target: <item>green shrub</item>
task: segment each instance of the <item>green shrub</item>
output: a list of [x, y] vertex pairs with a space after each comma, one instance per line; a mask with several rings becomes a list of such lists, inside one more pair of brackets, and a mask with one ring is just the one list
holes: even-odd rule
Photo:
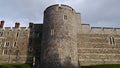
[[12, 66], [15, 68], [31, 68], [31, 66], [27, 64], [17, 64]]
[[11, 65], [3, 64], [5, 65], [0, 65], [0, 68], [15, 68]]
[[0, 68], [32, 68], [30, 65], [26, 64], [2, 64], [4, 65], [0, 65]]

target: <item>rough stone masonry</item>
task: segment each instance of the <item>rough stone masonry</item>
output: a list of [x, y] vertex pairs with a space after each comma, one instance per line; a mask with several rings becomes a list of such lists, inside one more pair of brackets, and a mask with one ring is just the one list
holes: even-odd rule
[[77, 13], [74, 9], [69, 6], [61, 4], [62, 5], [57, 4], [55, 5], [49, 6], [44, 12], [44, 19], [43, 24], [35, 24], [31, 22], [29, 23], [29, 27], [20, 27], [20, 23], [16, 21], [15, 27], [4, 27], [4, 22], [6, 22], [2, 20], [0, 24], [0, 64], [5, 64], [24, 63], [28, 63], [32, 65], [36, 68], [76, 68], [80, 66], [92, 65], [101, 64], [120, 64], [120, 28], [104, 27], [92, 27], [91, 28], [89, 24], [82, 24], [81, 22], [81, 18], [80, 13]]

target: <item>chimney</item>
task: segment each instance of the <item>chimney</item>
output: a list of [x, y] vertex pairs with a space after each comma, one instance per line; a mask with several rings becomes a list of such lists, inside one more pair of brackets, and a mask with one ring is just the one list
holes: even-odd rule
[[33, 24], [34, 26], [33, 22], [30, 22], [29, 24], [29, 28], [33, 28]]
[[3, 28], [5, 21], [3, 19], [0, 24], [0, 28]]
[[20, 24], [21, 23], [17, 22], [15, 24], [15, 28], [19, 28]]

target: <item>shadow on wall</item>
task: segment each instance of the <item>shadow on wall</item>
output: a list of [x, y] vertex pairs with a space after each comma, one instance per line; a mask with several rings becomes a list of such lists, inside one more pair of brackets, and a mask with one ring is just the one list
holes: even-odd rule
[[60, 60], [59, 55], [60, 54], [55, 53], [53, 54], [52, 52], [53, 55], [49, 57], [50, 56], [45, 56], [47, 57], [51, 59], [52, 59], [52, 61], [45, 59], [46, 60], [40, 58], [43, 58], [43, 54], [41, 54], [45, 52], [43, 52], [44, 50], [45, 49], [41, 49], [41, 45], [42, 31], [42, 24], [36, 24], [30, 23], [29, 26], [30, 30], [29, 41], [28, 49], [27, 56], [26, 64], [29, 64], [33, 66], [33, 68], [79, 68], [75, 66], [71, 63], [71, 57], [67, 57], [64, 59], [62, 59], [63, 60], [65, 61], [62, 63], [61, 64], [61, 58]]
[[33, 62], [34, 54], [33, 56], [34, 49], [32, 45], [33, 39], [32, 40], [33, 29], [32, 29], [34, 24], [33, 23], [29, 23], [29, 29], [30, 29], [29, 33], [30, 31], [29, 36], [29, 40], [28, 44], [27, 53], [26, 64], [31, 64], [29, 65], [33, 66]]
[[[55, 60], [53, 60], [53, 62], [52, 61], [48, 61], [46, 62], [46, 60], [42, 61], [42, 67], [41, 68], [78, 68], [78, 67], [74, 66], [71, 62], [71, 58], [70, 57], [67, 57], [65, 58], [63, 63], [61, 63], [60, 59], [58, 57], [59, 56], [58, 54], [54, 54], [54, 56], [51, 59], [55, 59]], [[81, 68], [79, 67], [79, 68]]]
[[40, 63], [39, 65], [40, 61], [41, 51], [40, 52], [41, 48], [40, 50], [41, 46], [41, 42], [42, 30], [42, 24], [37, 24], [29, 23], [29, 27], [30, 31], [29, 36], [29, 41], [28, 48], [27, 57], [26, 64], [30, 64], [31, 65], [35, 68], [40, 68]]

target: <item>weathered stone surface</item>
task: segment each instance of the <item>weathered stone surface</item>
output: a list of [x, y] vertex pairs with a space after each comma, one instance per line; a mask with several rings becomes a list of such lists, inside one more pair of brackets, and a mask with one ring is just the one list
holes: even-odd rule
[[33, 65], [34, 65], [35, 68], [41, 68], [39, 67], [46, 68], [76, 68], [80, 65], [83, 66], [87, 65], [106, 64], [120, 64], [120, 28], [116, 28], [96, 27], [92, 27], [88, 24], [81, 24], [81, 18], [79, 13], [75, 13], [77, 12], [72, 8], [66, 5], [60, 5], [56, 4], [58, 5], [53, 5], [47, 8], [44, 12], [44, 23], [42, 24], [33, 24], [32, 21], [29, 25], [29, 28], [23, 27], [19, 27], [20, 25], [19, 23], [15, 25], [17, 26], [13, 28], [9, 27], [7, 27], [3, 28], [4, 24], [4, 21], [1, 21], [0, 28], [0, 64], [11, 63], [29, 63]]
[[[90, 25], [83, 25], [81, 26], [85, 26], [81, 28], [83, 29], [78, 33], [78, 54], [80, 63], [82, 66], [89, 65], [104, 64], [119, 64], [120, 62], [120, 45], [119, 47], [120, 41], [119, 43], [120, 38], [119, 29], [117, 28], [110, 28], [94, 27], [95, 28], [88, 26]], [[111, 41], [115, 43], [113, 44], [111, 44], [110, 37], [114, 37], [113, 38], [114, 41]], [[90, 27], [88, 28], [84, 29], [86, 28], [84, 27]], [[85, 31], [86, 30], [88, 31]]]
[[[54, 68], [54, 66], [58, 68], [64, 68], [62, 67], [73, 68], [78, 67], [78, 63], [77, 50], [77, 38], [78, 26], [80, 23], [74, 21], [79, 21], [75, 18], [77, 18], [77, 14], [75, 12], [71, 7], [64, 5], [58, 6], [60, 5], [55, 5], [53, 6], [52, 6], [46, 9], [44, 15], [43, 33], [42, 40], [42, 62], [43, 64], [47, 64], [47, 66], [43, 65], [42, 64], [43, 68], [50, 68], [48, 67]], [[50, 65], [52, 64], [53, 66]]]

